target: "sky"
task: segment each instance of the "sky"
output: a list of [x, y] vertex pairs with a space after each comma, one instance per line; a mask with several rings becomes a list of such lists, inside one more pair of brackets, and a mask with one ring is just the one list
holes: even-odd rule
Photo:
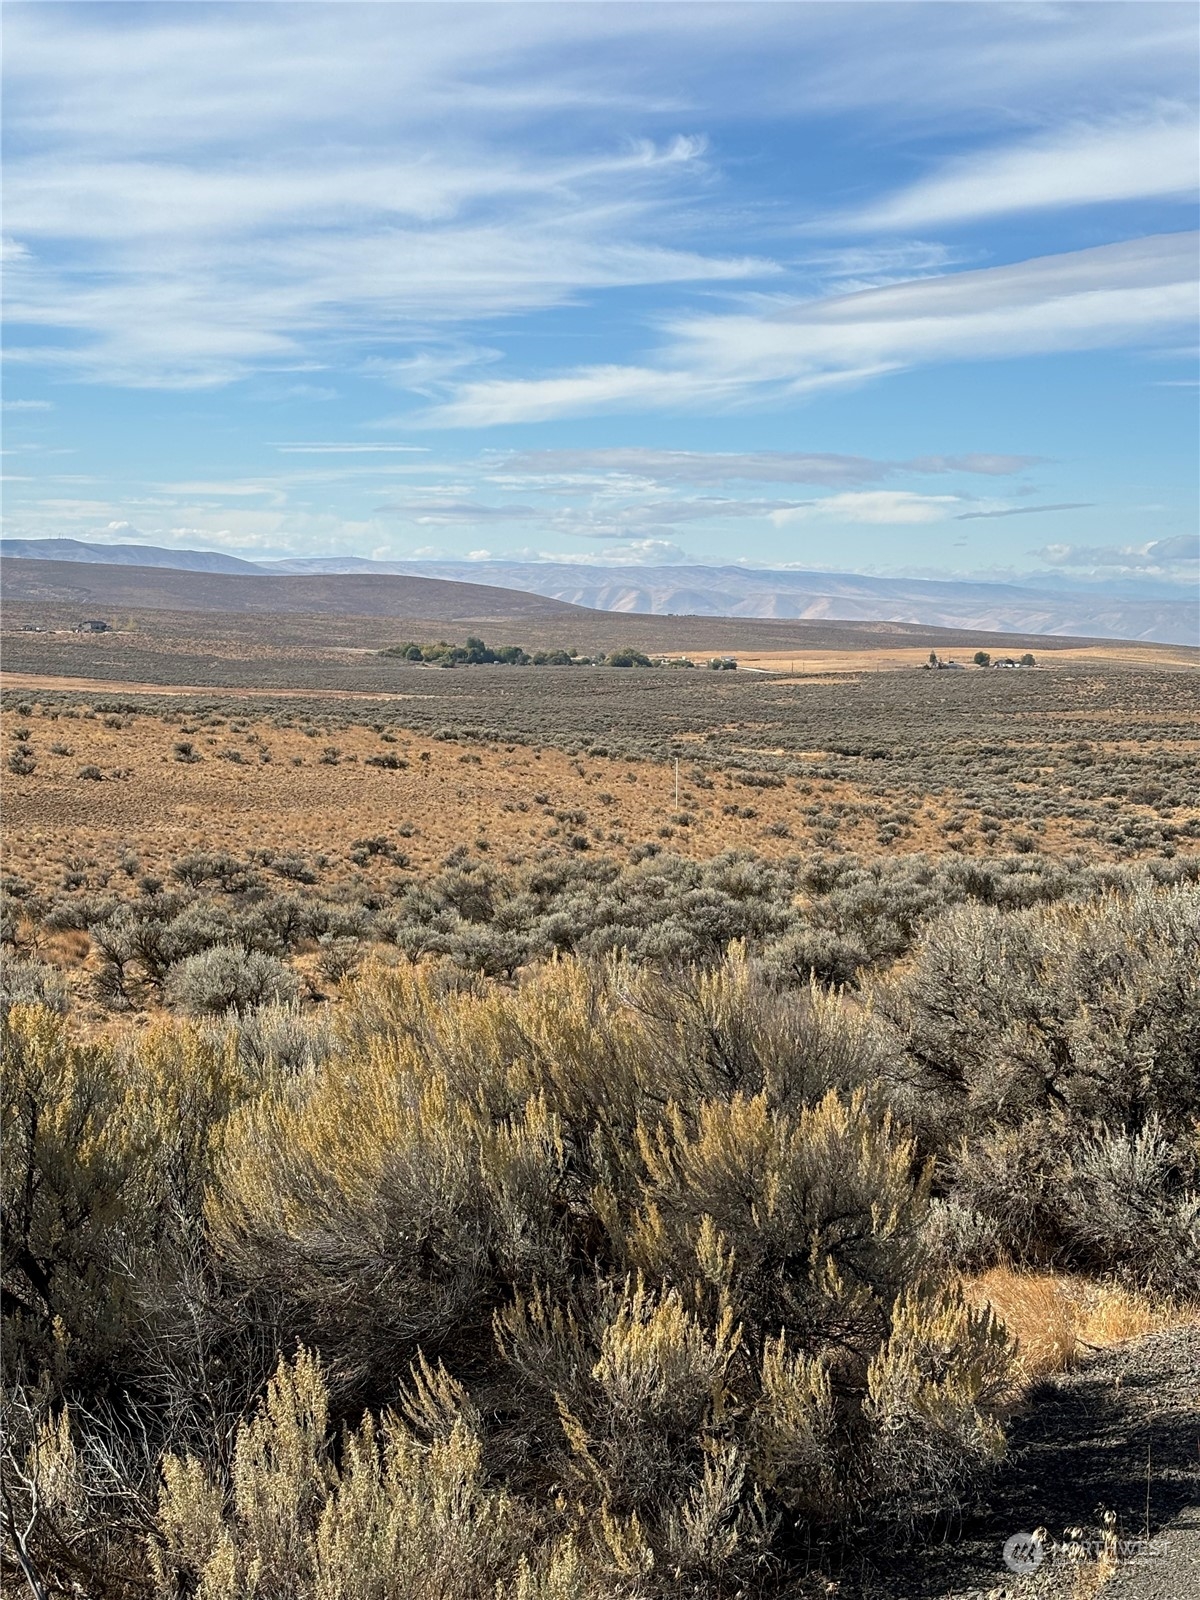
[[692, 562], [925, 576], [1053, 580], [1194, 593], [1197, 572], [1198, 10], [1193, 4], [785, 3], [183, 4], [14, 4], [4, 6], [4, 493], [6, 534], [217, 549], [259, 558], [322, 555], [656, 565]]

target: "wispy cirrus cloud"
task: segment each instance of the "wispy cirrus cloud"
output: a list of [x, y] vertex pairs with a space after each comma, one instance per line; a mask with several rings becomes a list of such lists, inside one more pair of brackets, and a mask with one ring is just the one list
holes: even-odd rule
[[652, 496], [631, 497], [627, 494], [602, 496], [593, 503], [562, 508], [515, 503], [491, 503], [429, 496], [382, 503], [374, 508], [377, 514], [393, 515], [408, 523], [424, 526], [443, 524], [481, 525], [487, 523], [538, 521], [554, 533], [593, 540], [628, 539], [635, 535], [648, 536], [689, 523], [725, 523], [748, 520], [762, 520], [807, 502], [748, 499], [714, 496], [696, 498]]
[[[614, 201], [588, 210], [561, 205], [553, 216], [512, 215], [503, 222], [468, 220], [422, 229], [348, 228], [331, 238], [318, 228], [285, 237], [264, 235], [252, 247], [197, 244], [100, 252], [83, 272], [54, 257], [17, 262], [7, 275], [8, 317], [14, 335], [8, 358], [127, 387], [202, 388], [226, 384], [253, 371], [285, 368], [313, 348], [345, 347], [380, 339], [424, 340], [429, 323], [456, 323], [566, 305], [584, 291], [760, 278], [778, 270], [769, 259], [710, 255], [633, 240], [647, 225], [646, 208]], [[70, 335], [69, 341], [38, 341], [39, 328]]]
[[955, 495], [932, 496], [904, 490], [876, 490], [829, 495], [802, 507], [782, 509], [771, 514], [771, 521], [781, 528], [797, 522], [818, 520], [873, 525], [895, 525], [908, 526], [940, 522], [954, 515], [955, 508], [963, 504], [962, 498]]
[[983, 510], [968, 511], [957, 514], [955, 519], [960, 521], [1011, 517], [1015, 516], [1069, 511], [1093, 508], [1095, 502], [1065, 502], [1047, 504], [1014, 506]]
[[1200, 130], [1194, 114], [1176, 112], [1173, 116], [1058, 129], [1033, 141], [981, 149], [952, 160], [937, 173], [864, 209], [835, 218], [839, 230], [877, 234], [960, 224], [1021, 212], [1153, 198], [1192, 196], [1200, 186]]
[[647, 447], [554, 449], [517, 452], [503, 459], [503, 472], [519, 477], [550, 478], [603, 474], [661, 483], [673, 482], [699, 484], [743, 481], [805, 484], [827, 486], [873, 482], [902, 471], [936, 474], [959, 473], [1009, 477], [1039, 463], [1042, 457], [980, 452], [957, 455], [925, 456], [906, 461], [879, 460], [861, 456], [793, 451], [724, 452], [651, 449]]
[[563, 376], [532, 379], [492, 378], [465, 384], [426, 420], [443, 426], [480, 427], [662, 405], [718, 409], [781, 395], [801, 395], [831, 384], [856, 382], [917, 365], [1130, 345], [1195, 321], [1198, 234], [1179, 233], [1096, 247], [1001, 266], [960, 272], [847, 295], [722, 314], [698, 314], [674, 320], [658, 367], [588, 367]]
[[[1189, 226], [1196, 11], [1147, 0], [1137, 6], [363, 6], [37, 6], [18, 3], [6, 9], [4, 259], [11, 392], [60, 396], [56, 413], [18, 402], [9, 419], [24, 472], [46, 465], [38, 488], [11, 483], [10, 511], [45, 532], [128, 522], [156, 537], [258, 549], [391, 550], [418, 517], [449, 547], [542, 541], [548, 548], [661, 546], [770, 561], [809, 543], [870, 564], [901, 544], [944, 552], [955, 520], [988, 519], [992, 552], [1034, 526], [1004, 518], [1062, 514], [1064, 536], [1133, 547], [1135, 494], [1107, 467], [1129, 450], [1140, 486], [1175, 452], [1156, 495], [1172, 527], [1187, 526], [1174, 415], [1193, 366], [1132, 376], [1125, 356], [1041, 364], [1056, 353], [1107, 350], [1187, 359], [1196, 249], [1167, 230]], [[429, 427], [511, 427], [510, 451], [397, 445]], [[1117, 435], [1128, 385], [1167, 425]], [[93, 488], [53, 478], [52, 447], [76, 446]], [[847, 404], [846, 393], [934, 364], [947, 369]], [[992, 391], [966, 363], [1019, 359]], [[117, 444], [102, 413], [115, 386], [128, 424]], [[651, 416], [646, 428], [578, 419]], [[1080, 516], [1100, 481], [1112, 503]], [[682, 448], [612, 448], [633, 438]]]
[[[940, 124], [970, 108], [978, 134], [1041, 116], [1048, 97], [1067, 126], [1020, 145], [982, 150], [858, 214], [857, 228], [899, 228], [1015, 203], [1048, 206], [1091, 195], [1176, 194], [1187, 181], [1186, 117], [1174, 109], [1193, 89], [1193, 22], [1169, 5], [1076, 16], [1068, 7], [1016, 14], [1001, 8], [824, 11], [819, 7], [480, 7], [464, 28], [448, 8], [357, 7], [347, 28], [343, 7], [145, 7], [114, 20], [108, 8], [16, 6], [7, 13], [6, 212], [12, 234], [9, 327], [24, 327], [13, 357], [70, 375], [128, 386], [203, 388], [294, 361], [314, 346], [420, 345], [439, 326], [560, 306], [611, 288], [743, 282], [779, 272], [770, 251], [727, 246], [748, 214], [729, 188], [717, 248], [695, 209], [725, 178], [704, 126], [711, 118], [777, 118], [803, 104], [822, 117], [869, 111], [893, 124]], [[588, 371], [585, 397], [570, 374], [542, 393], [544, 415], [591, 403], [687, 405], [669, 372], [616, 366]], [[956, 259], [940, 241], [829, 246], [824, 267], [847, 284], [941, 270]], [[399, 381], [427, 382], [417, 352], [387, 352]], [[854, 369], [840, 364], [799, 380], [808, 389], [851, 380]], [[1117, 122], [1117, 108], [1148, 100], [1173, 109]], [[701, 402], [725, 403], [731, 385], [708, 373]], [[1098, 102], [1109, 111], [1084, 125], [1081, 108]], [[828, 209], [805, 195], [808, 213]]]
[[382, 503], [374, 508], [376, 513], [397, 515], [405, 521], [422, 526], [459, 523], [469, 525], [493, 521], [526, 521], [538, 515], [534, 507], [525, 505], [492, 505], [471, 501], [428, 498], [424, 499]]
[[576, 537], [607, 540], [628, 538], [634, 535], [651, 536], [689, 524], [728, 524], [751, 520], [765, 523], [783, 512], [799, 508], [809, 502], [788, 502], [718, 497], [688, 498], [664, 498], [656, 497], [621, 502], [609, 500], [593, 506], [581, 506], [553, 513], [547, 520], [554, 531]]
[[[202, 21], [180, 23], [167, 9], [116, 33], [75, 11], [56, 30], [23, 10], [10, 25], [6, 218], [13, 237], [6, 289], [11, 359], [91, 381], [150, 388], [216, 388], [252, 373], [302, 367], [315, 349], [343, 364], [357, 353], [419, 390], [432, 376], [423, 352], [442, 328], [570, 304], [583, 293], [640, 286], [735, 281], [778, 271], [766, 256], [694, 247], [669, 216], [706, 182], [705, 137], [677, 130], [654, 138], [588, 128], [567, 145], [521, 136], [523, 122], [566, 94], [555, 75], [523, 92], [465, 94], [448, 128], [445, 109], [470, 75], [491, 77], [507, 53], [520, 59], [535, 49], [535, 20], [479, 14], [469, 34], [413, 12], [361, 9], [350, 32], [337, 28], [331, 7], [285, 12], [206, 11]], [[116, 122], [96, 99], [96, 79], [129, 108], [129, 122]], [[368, 41], [374, 36], [389, 62], [387, 94]], [[403, 48], [391, 50], [402, 14]], [[329, 119], [338, 134], [313, 137]]]

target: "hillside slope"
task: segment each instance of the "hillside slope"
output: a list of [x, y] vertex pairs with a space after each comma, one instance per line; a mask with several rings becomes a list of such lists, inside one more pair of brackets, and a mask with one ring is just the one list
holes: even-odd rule
[[[748, 618], [780, 621], [883, 622], [1041, 636], [1081, 636], [1191, 645], [1200, 643], [1200, 606], [1176, 586], [1143, 580], [1133, 589], [1044, 579], [1010, 583], [954, 579], [916, 579], [823, 571], [761, 570], [732, 565], [608, 566], [569, 562], [374, 561], [356, 556], [298, 557], [274, 561], [252, 561], [218, 552], [93, 543], [69, 539], [0, 539], [0, 557], [280, 577], [412, 577], [533, 594], [594, 610], [631, 615]], [[491, 604], [475, 615], [491, 615]]]
[[[1193, 599], [1150, 592], [1141, 597], [1090, 590], [960, 580], [912, 579], [817, 571], [809, 572], [697, 566], [607, 568], [548, 563], [444, 563], [410, 564], [407, 570], [533, 591], [589, 608], [633, 614], [725, 616], [781, 620], [889, 621], [1006, 633], [1135, 639], [1184, 644], [1200, 643], [1200, 610]], [[278, 565], [297, 572], [299, 562]]]
[[138, 610], [411, 618], [448, 622], [487, 619], [508, 622], [578, 616], [579, 608], [544, 596], [437, 578], [386, 575], [276, 576], [183, 571], [159, 568], [35, 560], [6, 556], [0, 559], [0, 577], [6, 602], [37, 602], [76, 606], [88, 614], [107, 619], [107, 613]]
[[219, 552], [199, 550], [179, 550], [133, 544], [99, 544], [67, 538], [42, 539], [0, 538], [0, 557], [8, 557], [99, 565], [133, 566], [218, 573], [264, 573], [267, 568], [253, 561]]

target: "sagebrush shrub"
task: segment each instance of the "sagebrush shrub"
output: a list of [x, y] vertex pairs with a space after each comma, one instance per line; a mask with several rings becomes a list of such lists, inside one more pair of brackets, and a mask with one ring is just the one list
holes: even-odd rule
[[3, 1267], [6, 1377], [33, 1385], [41, 1373], [59, 1369], [88, 1384], [102, 1377], [124, 1339], [132, 1312], [130, 1283], [113, 1265], [144, 1230], [145, 1161], [127, 1091], [119, 1082], [104, 1049], [71, 1044], [64, 1019], [43, 1005], [17, 1002], [9, 1008], [3, 1023]]
[[[877, 872], [837, 855], [774, 866], [729, 856], [703, 865], [654, 855], [625, 870], [594, 855], [550, 860], [509, 878], [458, 853], [437, 877], [379, 894], [371, 905], [247, 886], [235, 861], [166, 896], [76, 892], [55, 902], [57, 925], [90, 928], [102, 980], [131, 1005], [160, 991], [180, 1011], [114, 1040], [75, 1038], [35, 971], [8, 1010], [3, 1117], [5, 1358], [25, 1479], [14, 1491], [36, 1555], [61, 1591], [130, 1593], [138, 1563], [160, 1595], [561, 1600], [789, 1592], [800, 1553], [847, 1530], [952, 1512], [996, 1460], [1013, 1350], [999, 1324], [964, 1301], [955, 1274], [1010, 1258], [1120, 1276], [1161, 1293], [1198, 1292], [1197, 891], [1186, 876], [1095, 875], [1021, 855], [1006, 863], [899, 861]], [[330, 966], [349, 958], [336, 1005], [305, 993], [282, 957], [313, 938]], [[844, 973], [805, 953], [854, 956], [854, 993], [831, 987]], [[360, 957], [366, 939], [387, 935], [389, 965]]]
[[242, 1012], [266, 1003], [285, 1003], [294, 999], [300, 990], [296, 975], [275, 957], [234, 944], [213, 946], [174, 964], [167, 973], [166, 992], [168, 1002], [179, 1010], [193, 1014], [209, 1014], [232, 1010]]
[[953, 1201], [984, 1219], [996, 1249], [1032, 1262], [1120, 1272], [1133, 1280], [1165, 1286], [1174, 1269], [1180, 1292], [1193, 1292], [1197, 1237], [1193, 1196], [1200, 1174], [1191, 1128], [1200, 1108], [1200, 891], [1188, 883], [1161, 890], [1142, 886], [1077, 907], [1039, 908], [1014, 914], [977, 906], [956, 907], [931, 927], [906, 973], [873, 989], [876, 1010], [894, 1027], [898, 1050], [887, 1075], [898, 1113], [918, 1129], [926, 1149], [939, 1152], [945, 1190]]
[[62, 1014], [69, 1009], [66, 987], [61, 974], [56, 968], [40, 961], [6, 954], [0, 962], [0, 1007], [5, 1011], [14, 1004], [39, 1004], [52, 1011]]

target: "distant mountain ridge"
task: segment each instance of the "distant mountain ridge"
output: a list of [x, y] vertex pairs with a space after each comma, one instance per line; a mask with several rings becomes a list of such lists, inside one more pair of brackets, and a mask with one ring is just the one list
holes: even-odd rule
[[217, 552], [170, 549], [132, 544], [110, 544], [91, 543], [68, 538], [33, 539], [3, 538], [0, 542], [0, 555], [29, 559], [77, 562], [91, 564], [133, 566], [219, 573], [263, 574], [268, 568], [250, 560]]
[[1159, 597], [1134, 599], [1108, 593], [960, 580], [909, 579], [852, 574], [693, 566], [606, 568], [546, 563], [429, 563], [409, 564], [404, 570], [530, 590], [593, 609], [634, 613], [705, 615], [785, 620], [890, 621], [954, 628], [977, 628], [991, 632], [1119, 638], [1193, 645], [1200, 641], [1200, 608], [1186, 601]]
[[636, 614], [761, 618], [782, 620], [887, 621], [1005, 633], [1084, 636], [1194, 645], [1200, 641], [1200, 606], [1161, 595], [1131, 597], [1109, 591], [948, 579], [905, 579], [818, 571], [756, 570], [733, 566], [604, 567], [570, 563], [389, 561], [337, 556], [254, 562], [222, 553], [93, 543], [68, 539], [32, 540], [0, 539], [0, 555], [57, 561], [164, 568], [255, 577], [387, 576], [435, 579], [525, 593], [596, 610]]

